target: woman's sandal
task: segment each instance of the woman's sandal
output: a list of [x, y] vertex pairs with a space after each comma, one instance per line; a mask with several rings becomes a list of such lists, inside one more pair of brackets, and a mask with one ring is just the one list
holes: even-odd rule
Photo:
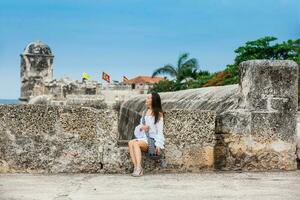
[[134, 167], [134, 169], [132, 173], [131, 174], [133, 177], [136, 172], [134, 171], [136, 171], [136, 167]]
[[139, 176], [143, 176], [143, 168], [141, 168], [139, 175]]
[[132, 174], [132, 176], [137, 177], [144, 175], [143, 174], [143, 168], [142, 167], [140, 168], [136, 168], [136, 169]]

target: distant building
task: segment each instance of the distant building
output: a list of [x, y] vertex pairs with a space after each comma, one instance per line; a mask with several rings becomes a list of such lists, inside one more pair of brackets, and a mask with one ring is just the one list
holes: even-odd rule
[[21, 55], [21, 92], [20, 101], [28, 101], [31, 96], [36, 96], [44, 94], [44, 83], [52, 81], [53, 75], [53, 60], [54, 56], [51, 51], [50, 47], [40, 41], [39, 41], [28, 44]]
[[21, 55], [21, 94], [19, 100], [24, 103], [28, 102], [32, 98], [43, 95], [50, 95], [56, 100], [64, 100], [67, 95], [95, 95], [99, 94], [100, 85], [95, 81], [87, 81], [89, 80], [83, 82], [67, 78], [62, 78], [58, 80], [53, 79], [53, 62], [54, 56], [49, 46], [41, 41], [36, 41], [38, 42], [33, 42], [27, 45]]
[[88, 74], [84, 73], [81, 81], [77, 80], [73, 80], [67, 77], [64, 77], [60, 79], [53, 79], [53, 66], [54, 56], [49, 46], [41, 41], [33, 42], [27, 45], [21, 55], [21, 94], [19, 99], [22, 103], [41, 102], [43, 98], [49, 97], [51, 103], [62, 105], [67, 104], [70, 102], [74, 104], [81, 104], [90, 105], [91, 102], [95, 102], [98, 104], [99, 100], [103, 97], [106, 103], [110, 105], [118, 101], [123, 101], [139, 94], [146, 94], [153, 84], [165, 79], [161, 77], [139, 76], [129, 80], [123, 79], [123, 82], [113, 81], [113, 83], [102, 85], [96, 81], [90, 80]]
[[142, 76], [141, 76], [138, 76], [136, 77], [123, 82], [124, 85], [131, 85], [131, 89], [147, 90], [151, 88], [154, 84], [159, 82], [163, 80], [165, 80], [165, 78], [161, 77]]

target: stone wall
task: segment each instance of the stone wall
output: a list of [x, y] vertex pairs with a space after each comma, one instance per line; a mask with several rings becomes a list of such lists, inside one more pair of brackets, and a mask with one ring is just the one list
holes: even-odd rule
[[1, 172], [10, 172], [98, 172], [104, 170], [103, 167], [107, 162], [102, 154], [103, 148], [110, 144], [105, 141], [113, 140], [116, 135], [117, 118], [116, 114], [107, 110], [98, 110], [90, 108], [70, 107], [64, 107], [37, 105], [9, 105], [0, 107], [0, 148]]
[[220, 161], [217, 165], [218, 168], [223, 169], [264, 170], [293, 170], [297, 168], [296, 159], [296, 117], [298, 106], [297, 99], [298, 79], [298, 67], [296, 63], [291, 61], [268, 61], [259, 61], [243, 62], [240, 66], [241, 81], [240, 85], [241, 89], [239, 103], [239, 107], [233, 110], [227, 111], [217, 117], [217, 136], [218, 142], [216, 148], [216, 160]]
[[[292, 61], [251, 60], [240, 64], [240, 81], [239, 85], [193, 89], [175, 92], [161, 93], [163, 108], [166, 112], [165, 135], [167, 139], [166, 146], [166, 158], [169, 165], [169, 170], [180, 171], [206, 169], [233, 170], [252, 170], [256, 171], [275, 170], [296, 170], [296, 117], [298, 106], [297, 96], [298, 84], [298, 65]], [[123, 103], [120, 109], [120, 114], [113, 109], [69, 106], [65, 107], [33, 105], [5, 106], [0, 106], [0, 171], [7, 172], [21, 171], [48, 172], [128, 172], [131, 167], [127, 146], [118, 146], [118, 140], [127, 141], [133, 138], [133, 129], [138, 124], [141, 113], [145, 108], [145, 101], [146, 95], [140, 95]], [[147, 171], [158, 170], [159, 164], [144, 157], [144, 164]]]
[[[222, 170], [252, 170], [256, 171], [275, 170], [296, 170], [296, 116], [298, 105], [297, 101], [298, 85], [298, 65], [292, 61], [253, 60], [241, 63], [240, 68], [240, 81], [239, 85], [234, 85], [194, 89], [174, 92], [161, 93], [163, 108], [166, 111], [174, 109], [181, 109], [194, 111], [199, 110], [210, 110], [216, 112], [216, 125], [215, 129], [217, 142], [215, 147], [214, 156], [215, 168]], [[141, 95], [124, 103], [121, 108], [119, 128], [120, 134], [119, 139], [124, 140], [132, 138], [132, 130], [137, 122], [141, 113], [145, 108], [145, 103], [146, 95]], [[201, 130], [197, 133], [201, 135]]]
[[215, 112], [211, 111], [204, 111], [198, 110], [194, 111], [184, 110], [171, 110], [166, 112], [165, 119], [165, 128], [164, 132], [166, 140], [166, 153], [167, 163], [176, 169], [197, 171], [203, 169], [214, 169], [214, 149], [216, 141], [215, 136]]
[[[184, 90], [173, 92], [168, 92], [160, 93], [161, 98], [163, 110], [167, 111], [176, 109], [189, 110], [211, 110], [217, 113], [221, 113], [227, 110], [237, 108], [238, 104], [238, 97], [239, 85], [226, 85], [228, 86], [209, 87], [193, 89]], [[133, 138], [133, 132], [134, 128], [139, 121], [141, 114], [145, 108], [145, 103], [146, 95], [139, 95], [123, 103], [121, 107], [120, 112], [119, 133], [120, 131], [119, 140], [127, 140]]]
[[298, 168], [300, 168], [300, 112], [298, 112], [297, 115], [297, 128], [296, 126], [297, 133], [296, 142], [297, 152]]
[[[2, 105], [0, 108], [0, 172], [56, 173], [63, 172], [70, 172], [75, 173], [79, 172], [92, 173], [129, 173], [132, 169], [129, 153], [127, 147], [119, 147], [117, 142], [118, 134], [117, 128], [118, 116], [116, 111], [109, 109], [98, 109], [87, 107], [36, 105]], [[208, 111], [202, 111], [194, 112], [178, 110], [166, 112], [165, 123], [166, 151], [165, 151], [167, 166], [164, 170], [174, 171], [174, 172], [191, 170], [193, 171], [203, 169], [213, 169], [213, 150], [215, 142], [214, 126], [215, 116], [214, 112]], [[159, 163], [143, 156], [143, 165], [146, 171], [155, 171], [160, 170], [160, 163]], [[200, 127], [202, 135], [197, 133]]]
[[53, 79], [53, 64], [54, 56], [49, 46], [41, 41], [29, 43], [25, 48], [24, 51], [21, 55], [21, 95], [19, 99], [22, 103], [27, 103], [33, 99], [31, 98], [39, 98], [44, 95], [51, 96], [51, 99], [58, 101], [66, 100], [66, 95], [98, 95], [100, 91], [100, 85], [97, 81], [87, 80], [83, 81], [73, 80], [67, 77], [59, 79], [60, 80]]
[[36, 96], [44, 94], [44, 87], [43, 85], [45, 81], [51, 81], [53, 76], [53, 62], [54, 56], [49, 46], [40, 41], [39, 41], [28, 44], [25, 48], [24, 51], [21, 55], [21, 92], [20, 101], [28, 101], [31, 96]]

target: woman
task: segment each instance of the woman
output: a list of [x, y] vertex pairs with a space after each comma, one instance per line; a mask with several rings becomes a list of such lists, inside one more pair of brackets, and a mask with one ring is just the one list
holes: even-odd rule
[[134, 166], [134, 170], [132, 176], [143, 176], [143, 170], [141, 166], [141, 151], [147, 152], [148, 148], [148, 144], [147, 137], [145, 133], [148, 132], [150, 137], [154, 138], [155, 142], [156, 150], [156, 155], [160, 155], [162, 149], [164, 149], [164, 143], [165, 139], [163, 133], [163, 113], [161, 103], [160, 95], [156, 93], [152, 93], [147, 95], [146, 101], [146, 105], [147, 109], [145, 116], [145, 126], [142, 122], [142, 117], [139, 125], [135, 127], [134, 134], [136, 139], [131, 140], [128, 142], [130, 155]]

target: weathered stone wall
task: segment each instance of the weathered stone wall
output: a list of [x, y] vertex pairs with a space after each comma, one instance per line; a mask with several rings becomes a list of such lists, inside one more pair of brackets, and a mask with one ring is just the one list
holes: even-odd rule
[[214, 147], [216, 142], [215, 135], [215, 112], [211, 111], [205, 111], [197, 110], [193, 111], [187, 110], [171, 110], [166, 112], [165, 119], [165, 128], [164, 132], [166, 140], [166, 156], [168, 164], [177, 169], [186, 170], [214, 169]]
[[241, 81], [240, 86], [239, 108], [224, 112], [217, 117], [217, 127], [216, 131], [217, 135], [216, 156], [216, 167], [220, 169], [265, 170], [293, 170], [297, 168], [296, 159], [296, 117], [298, 106], [297, 100], [298, 76], [298, 67], [296, 63], [291, 61], [270, 61], [265, 60], [261, 61], [253, 61], [243, 62], [240, 66]]
[[[112, 173], [129, 173], [132, 169], [132, 165], [127, 147], [119, 147], [117, 143], [118, 132], [117, 130], [118, 116], [116, 111], [108, 109], [96, 109], [87, 107], [34, 105], [2, 105], [0, 108], [0, 172], [56, 173], [61, 172]], [[166, 113], [165, 129], [166, 145], [166, 151], [165, 151], [167, 166], [164, 170], [177, 171], [208, 169], [213, 169], [213, 150], [215, 142], [214, 126], [215, 116], [214, 112], [208, 111], [201, 111], [193, 112], [187, 111], [175, 110]], [[143, 156], [143, 165], [146, 171], [151, 171], [160, 170], [160, 164]], [[197, 134], [200, 127], [201, 129], [201, 135]]]
[[43, 85], [45, 81], [51, 81], [53, 76], [53, 59], [54, 57], [51, 50], [49, 46], [39, 41], [28, 44], [21, 55], [21, 92], [20, 101], [28, 101], [31, 96], [35, 96], [44, 94], [44, 87]]
[[[227, 86], [203, 88], [174, 92], [161, 93], [163, 108], [166, 111], [173, 109], [196, 110], [211, 110], [216, 112], [216, 125], [215, 129], [217, 142], [215, 148], [215, 168], [223, 170], [291, 170], [296, 169], [296, 114], [298, 106], [297, 100], [298, 80], [298, 65], [292, 61], [253, 60], [244, 62], [240, 66], [240, 84]], [[145, 103], [146, 95], [141, 95], [124, 103], [121, 108], [119, 128], [120, 135], [119, 139], [124, 140], [132, 138], [132, 131], [140, 116], [145, 107]]]
[[297, 115], [297, 128], [296, 126], [297, 134], [296, 141], [297, 153], [298, 167], [300, 167], [300, 112], [298, 112]]
[[[212, 87], [166, 93], [161, 94], [163, 105], [167, 117], [165, 134], [169, 139], [166, 144], [166, 154], [170, 169], [181, 170], [207, 169], [234, 170], [296, 170], [296, 115], [298, 107], [297, 97], [298, 83], [298, 65], [292, 61], [253, 60], [244, 62], [240, 66], [240, 84], [220, 87]], [[145, 108], [145, 101], [146, 95], [140, 95], [122, 104], [118, 124], [118, 113], [112, 110], [104, 109], [97, 110], [92, 108], [40, 106], [26, 107], [1, 107], [0, 136], [2, 171], [17, 171], [28, 170], [56, 172], [123, 172], [131, 168], [127, 147], [118, 147], [117, 139], [124, 141], [132, 139], [134, 127], [138, 124], [141, 113]], [[146, 170], [158, 169], [158, 165], [145, 159]], [[52, 146], [62, 146], [67, 143], [66, 149], [52, 150]], [[211, 137], [211, 133], [202, 130], [211, 130], [213, 124], [215, 136]], [[206, 142], [206, 134], [209, 136], [211, 143]], [[211, 121], [213, 115], [216, 115], [216, 121]], [[197, 140], [190, 140], [190, 134]], [[184, 111], [171, 111], [178, 108]], [[73, 149], [79, 150], [72, 154]], [[79, 152], [82, 157], [77, 157]], [[65, 155], [59, 154], [65, 151]]]
[[[229, 110], [236, 108], [238, 105], [238, 97], [239, 85], [229, 85], [227, 86], [209, 87], [203, 88], [183, 90], [174, 92], [168, 92], [160, 93], [162, 104], [163, 110], [167, 111], [175, 109], [190, 110], [214, 110], [217, 114]], [[134, 128], [139, 121], [141, 114], [145, 108], [145, 103], [146, 95], [139, 95], [123, 103], [121, 107], [120, 114], [119, 130], [120, 134], [119, 139], [122, 140], [127, 140], [133, 138], [133, 132]]]
[[21, 55], [21, 95], [19, 99], [24, 103], [28, 103], [33, 98], [45, 95], [51, 96], [51, 99], [58, 100], [66, 100], [66, 95], [98, 95], [100, 91], [100, 84], [95, 81], [90, 80], [80, 81], [75, 81], [68, 78], [62, 78], [58, 80], [53, 79], [53, 64], [54, 56], [49, 46], [44, 43], [40, 41], [33, 42], [28, 44]]
[[18, 172], [97, 172], [103, 170], [103, 166], [108, 163], [102, 153], [104, 147], [110, 144], [105, 142], [113, 140], [116, 135], [117, 115], [111, 111], [105, 110], [98, 110], [90, 108], [68, 107], [63, 107], [36, 105], [9, 105], [0, 107], [0, 149], [1, 171]]
[[76, 80], [72, 80], [66, 77], [58, 80], [54, 79], [48, 82], [44, 82], [43, 87], [43, 94], [48, 95], [52, 95], [53, 98], [57, 100], [65, 100], [67, 95], [99, 95], [100, 91], [100, 84], [95, 81], [89, 80], [85, 80], [84, 82]]

